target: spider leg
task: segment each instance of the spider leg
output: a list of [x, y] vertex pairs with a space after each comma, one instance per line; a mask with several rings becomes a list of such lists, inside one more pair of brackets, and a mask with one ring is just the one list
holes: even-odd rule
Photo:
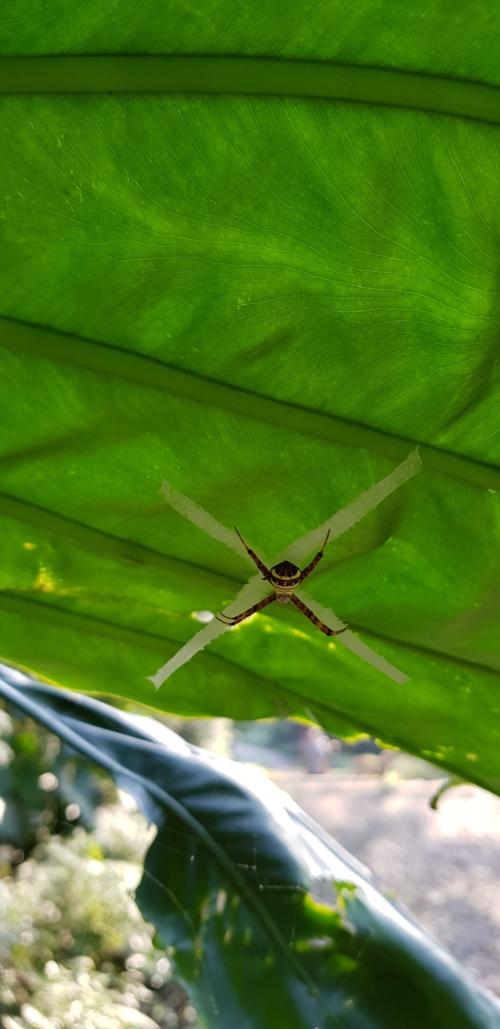
[[315, 556], [307, 566], [302, 570], [299, 582], [301, 582], [312, 572], [324, 555], [324, 553], [330, 534], [330, 530], [328, 530], [323, 544], [321, 549]]
[[275, 600], [275, 595], [274, 593], [255, 604], [240, 614], [235, 616], [228, 616], [222, 613], [217, 614], [216, 618], [224, 624], [231, 626], [241, 622], [253, 614], [267, 606]]
[[289, 598], [293, 604], [321, 631], [326, 635], [331, 636], [335, 636], [345, 631], [349, 626], [336, 630], [330, 628], [317, 617], [310, 608], [306, 605], [294, 595]]
[[235, 528], [236, 532], [247, 552], [263, 575], [265, 580], [270, 580], [270, 572], [260, 559], [256, 553], [247, 545], [245, 541], [236, 527]]

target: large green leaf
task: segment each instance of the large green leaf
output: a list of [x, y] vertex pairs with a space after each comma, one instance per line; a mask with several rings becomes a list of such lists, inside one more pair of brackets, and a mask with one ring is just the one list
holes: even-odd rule
[[[160, 19], [157, 4], [116, 3], [113, 19], [97, 0], [78, 10], [55, 0], [41, 6], [24, 0], [2, 21], [0, 86], [2, 217], [0, 656], [70, 688], [126, 696], [165, 710], [252, 718], [280, 713], [316, 718], [335, 733], [366, 729], [494, 790], [500, 789], [498, 733], [500, 674], [499, 592], [500, 540], [498, 399], [500, 96], [497, 4], [464, 2], [451, 18], [446, 0], [418, 12], [412, 3], [326, 1], [298, 8], [269, 0], [236, 8], [226, 0], [208, 0], [195, 11], [171, 0]], [[222, 608], [245, 578], [244, 562], [168, 508], [158, 491], [164, 477], [229, 526], [235, 525], [268, 559], [390, 470], [419, 441], [424, 470], [332, 546], [311, 582], [310, 593], [336, 611], [365, 641], [410, 677], [398, 686], [337, 643], [334, 649], [295, 611], [272, 609], [214, 643], [156, 692], [148, 678], [198, 629], [192, 611]], [[148, 54], [178, 55], [153, 67]]]
[[456, 964], [401, 910], [388, 902], [378, 891], [366, 871], [283, 792], [248, 769], [194, 747], [151, 719], [128, 718], [100, 702], [29, 682], [17, 686], [6, 674], [0, 676], [0, 694], [57, 733], [63, 740], [103, 766], [136, 797], [147, 818], [157, 825], [158, 833], [146, 857], [144, 875], [136, 899], [170, 951], [176, 972], [189, 988], [207, 1026], [258, 1028], [374, 1029], [444, 1029], [492, 1029], [500, 1023], [500, 1003], [470, 982]]

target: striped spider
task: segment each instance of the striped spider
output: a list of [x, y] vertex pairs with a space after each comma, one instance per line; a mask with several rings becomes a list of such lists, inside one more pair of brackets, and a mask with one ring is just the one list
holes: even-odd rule
[[222, 613], [216, 616], [218, 620], [229, 626], [238, 624], [275, 601], [282, 604], [291, 602], [299, 610], [321, 631], [328, 636], [335, 636], [345, 631], [347, 626], [337, 630], [332, 629], [315, 616], [311, 609], [295, 596], [295, 590], [312, 572], [324, 555], [324, 551], [330, 535], [330, 530], [328, 531], [321, 549], [306, 567], [302, 570], [290, 561], [281, 561], [270, 569], [266, 567], [257, 555], [247, 544], [237, 529], [236, 531], [247, 552], [262, 574], [264, 581], [268, 581], [274, 589], [272, 593], [237, 616], [228, 616]]

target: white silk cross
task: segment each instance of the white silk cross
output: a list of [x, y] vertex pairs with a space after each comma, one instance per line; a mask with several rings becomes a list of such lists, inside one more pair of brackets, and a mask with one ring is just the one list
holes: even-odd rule
[[[421, 462], [417, 447], [410, 455], [386, 476], [358, 495], [350, 504], [336, 512], [332, 516], [288, 546], [276, 559], [274, 564], [287, 557], [301, 566], [304, 559], [315, 547], [319, 548], [324, 540], [326, 532], [330, 529], [330, 541], [344, 533], [420, 470]], [[220, 523], [199, 505], [164, 480], [160, 489], [166, 500], [173, 508], [214, 539], [224, 544], [249, 562], [254, 564], [235, 533]], [[215, 619], [197, 632], [164, 666], [148, 677], [157, 689], [179, 668], [230, 627]], [[396, 682], [402, 684], [409, 678], [383, 657], [371, 649], [348, 629], [339, 636], [339, 641], [348, 649]], [[261, 574], [251, 577], [238, 593], [226, 613], [230, 615], [245, 610], [261, 599], [263, 587]], [[322, 606], [301, 589], [301, 596], [319, 618], [336, 629], [344, 628], [344, 624], [333, 611]]]

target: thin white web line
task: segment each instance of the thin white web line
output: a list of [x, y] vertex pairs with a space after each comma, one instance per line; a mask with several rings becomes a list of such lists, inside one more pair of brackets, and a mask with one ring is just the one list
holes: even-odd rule
[[[360, 494], [348, 505], [335, 513], [319, 526], [305, 534], [287, 547], [278, 557], [274, 563], [287, 556], [300, 563], [309, 552], [321, 544], [329, 528], [332, 540], [349, 529], [363, 517], [376, 507], [389, 495], [419, 471], [421, 462], [417, 447], [408, 457], [382, 479]], [[167, 502], [182, 515], [213, 538], [223, 543], [248, 561], [252, 561], [236, 535], [188, 497], [164, 480], [160, 489]], [[200, 630], [164, 665], [148, 678], [158, 688], [179, 668], [229, 628], [215, 619]], [[407, 676], [361, 641], [348, 630], [339, 639], [347, 648], [398, 683], [407, 681]], [[255, 575], [243, 586], [225, 612], [230, 615], [245, 609], [257, 602], [263, 595], [262, 576]], [[322, 620], [331, 623], [333, 628], [342, 628], [345, 624], [330, 610], [323, 607], [301, 591], [302, 597]]]

